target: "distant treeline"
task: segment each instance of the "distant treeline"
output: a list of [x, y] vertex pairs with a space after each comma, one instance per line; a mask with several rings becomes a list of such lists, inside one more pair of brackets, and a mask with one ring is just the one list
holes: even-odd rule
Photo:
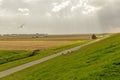
[[37, 33], [35, 34], [0, 34], [0, 36], [37, 36], [35, 35], [40, 36], [48, 36], [48, 34], [41, 34]]

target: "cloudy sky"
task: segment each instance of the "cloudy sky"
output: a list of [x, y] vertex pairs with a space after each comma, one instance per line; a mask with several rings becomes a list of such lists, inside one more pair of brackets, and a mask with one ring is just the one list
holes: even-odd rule
[[39, 33], [58, 34], [73, 34], [88, 33], [93, 33], [112, 32], [119, 32], [120, 30], [120, 0], [0, 0], [0, 34], [15, 33]]

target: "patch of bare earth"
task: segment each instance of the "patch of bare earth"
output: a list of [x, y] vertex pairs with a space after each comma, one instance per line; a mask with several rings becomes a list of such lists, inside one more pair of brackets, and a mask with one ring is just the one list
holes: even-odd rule
[[70, 44], [73, 42], [71, 41], [0, 41], [0, 50], [32, 50], [39, 49], [43, 49], [47, 48], [60, 46]]

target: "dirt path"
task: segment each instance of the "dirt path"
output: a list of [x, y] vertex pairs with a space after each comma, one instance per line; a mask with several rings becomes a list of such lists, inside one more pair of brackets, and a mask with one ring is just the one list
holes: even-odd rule
[[79, 49], [80, 49], [80, 48], [85, 46], [99, 41], [104, 39], [106, 38], [102, 38], [102, 39], [95, 40], [85, 44], [72, 48], [58, 53], [45, 57], [38, 60], [33, 61], [19, 66], [13, 68], [0, 72], [0, 78], [4, 77], [11, 74], [16, 72], [27, 68], [32, 66], [43, 62], [56, 57], [61, 55], [71, 53], [69, 52], [75, 51]]

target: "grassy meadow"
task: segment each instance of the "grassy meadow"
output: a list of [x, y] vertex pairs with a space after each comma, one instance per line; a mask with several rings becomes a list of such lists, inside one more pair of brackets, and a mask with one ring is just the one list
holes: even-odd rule
[[[89, 39], [90, 41], [90, 36], [88, 35], [51, 35], [47, 37], [41, 38], [32, 38], [32, 35], [26, 36], [21, 35], [19, 36], [0, 36], [0, 46], [1, 44], [0, 49], [0, 71], [5, 69], [9, 67], [10, 68], [27, 62], [41, 58], [61, 51], [64, 50], [74, 47], [83, 43], [88, 42]], [[12, 65], [11, 64], [11, 63], [14, 64], [14, 66]], [[25, 58], [25, 62], [24, 60]], [[19, 60], [19, 64], [18, 62]], [[14, 63], [15, 61], [15, 64]], [[6, 67], [3, 67], [4, 66]]]
[[20, 50], [0, 50], [0, 64], [2, 64], [16, 60], [28, 57], [32, 54], [32, 51], [28, 51]]
[[71, 43], [66, 45], [54, 47], [51, 48], [50, 46], [50, 48], [42, 49], [38, 51], [33, 54], [33, 52], [36, 50], [0, 50], [0, 63], [1, 63], [0, 67], [0, 71], [1, 71], [14, 67], [28, 62], [42, 58], [56, 53], [70, 48], [80, 45], [89, 41], [75, 41]]
[[104, 40], [91, 44], [71, 53], [72, 54], [66, 54], [55, 58], [37, 65], [31, 67], [21, 71], [15, 73], [0, 79], [1, 80], [120, 80], [120, 34], [116, 34]]

